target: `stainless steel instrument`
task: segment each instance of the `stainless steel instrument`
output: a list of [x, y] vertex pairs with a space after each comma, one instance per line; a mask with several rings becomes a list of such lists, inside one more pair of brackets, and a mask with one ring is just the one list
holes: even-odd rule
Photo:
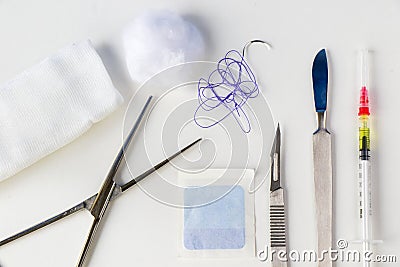
[[127, 149], [142, 120], [146, 111], [150, 104], [152, 97], [149, 97], [144, 106], [139, 116], [124, 142], [117, 155], [104, 181], [102, 186], [95, 199], [89, 211], [93, 215], [94, 219], [81, 254], [77, 267], [81, 267], [84, 263], [89, 250], [99, 225], [111, 200], [114, 190], [118, 187], [114, 179], [120, 165], [122, 161], [124, 154]]
[[[72, 207], [46, 220], [26, 229], [7, 238], [1, 241], [0, 242], [0, 247], [25, 236], [31, 233], [41, 229], [68, 216], [85, 209], [90, 211], [97, 194], [87, 198], [87, 199]], [[127, 190], [148, 176], [168, 163], [173, 159], [197, 143], [202, 139], [198, 139], [174, 154], [160, 162], [156, 165], [126, 183], [122, 185], [117, 185], [112, 195], [111, 200], [114, 200]]]
[[[279, 124], [278, 125], [274, 141], [270, 155], [271, 159], [271, 175], [270, 198], [270, 237], [271, 249], [273, 249], [277, 252], [272, 260], [272, 267], [283, 267], [287, 266], [286, 232], [285, 213], [284, 194], [284, 190], [281, 186], [280, 167], [280, 156], [281, 134]], [[281, 260], [279, 251], [283, 251], [286, 256], [286, 260]]]
[[[319, 51], [314, 60], [312, 68], [312, 75], [315, 107], [317, 114], [318, 127], [313, 136], [313, 151], [314, 173], [315, 195], [317, 221], [318, 257], [322, 256], [323, 251], [328, 251], [332, 245], [332, 180], [331, 135], [326, 127], [326, 115], [325, 117], [327, 102], [328, 78], [328, 66], [325, 48]], [[318, 267], [324, 267], [332, 266], [332, 262], [325, 252], [324, 260], [319, 262]]]

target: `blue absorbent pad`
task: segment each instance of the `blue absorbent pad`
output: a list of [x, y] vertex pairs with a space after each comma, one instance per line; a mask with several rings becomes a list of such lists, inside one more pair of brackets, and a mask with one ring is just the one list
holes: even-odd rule
[[[191, 250], [222, 249], [240, 249], [244, 247], [246, 239], [245, 234], [245, 206], [244, 189], [239, 185], [234, 186], [213, 186], [186, 188], [184, 194], [184, 203], [186, 207], [184, 211], [184, 245], [186, 249]], [[226, 195], [216, 201], [203, 206], [190, 208], [195, 203], [199, 203], [199, 199], [215, 199], [219, 196], [223, 196], [225, 192]]]

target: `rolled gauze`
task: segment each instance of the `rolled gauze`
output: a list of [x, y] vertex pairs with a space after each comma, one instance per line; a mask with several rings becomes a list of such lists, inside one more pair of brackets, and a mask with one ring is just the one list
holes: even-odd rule
[[123, 100], [120, 94], [114, 87], [101, 59], [93, 47], [90, 41], [85, 41], [65, 48], [22, 73], [9, 82], [0, 86], [0, 181], [6, 179], [77, 138], [91, 127], [93, 123], [100, 121], [117, 108]]

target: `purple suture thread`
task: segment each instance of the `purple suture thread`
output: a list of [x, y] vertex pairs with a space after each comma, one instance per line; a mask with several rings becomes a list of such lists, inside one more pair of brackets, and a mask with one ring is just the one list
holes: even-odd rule
[[[203, 128], [209, 128], [221, 122], [232, 114], [242, 130], [246, 133], [249, 133], [251, 129], [250, 121], [243, 108], [248, 99], [257, 97], [259, 93], [259, 89], [253, 72], [241, 54], [241, 53], [235, 50], [231, 50], [218, 62], [216, 70], [212, 71], [207, 80], [201, 77], [198, 83], [198, 97], [199, 105], [194, 114], [194, 120], [196, 124]], [[219, 119], [209, 124], [202, 124], [199, 120], [202, 116], [199, 115], [199, 111], [211, 112], [219, 108], [226, 109], [227, 113]]]

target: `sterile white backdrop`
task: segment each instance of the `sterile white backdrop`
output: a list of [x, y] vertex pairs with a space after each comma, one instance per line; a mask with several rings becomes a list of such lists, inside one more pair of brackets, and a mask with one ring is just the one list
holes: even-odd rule
[[[290, 250], [308, 250], [316, 248], [316, 233], [312, 167], [312, 133], [316, 127], [311, 86], [311, 66], [314, 55], [322, 46], [328, 49], [330, 65], [330, 81], [327, 124], [333, 135], [334, 183], [334, 240], [341, 238], [351, 241], [360, 238], [360, 223], [357, 217], [357, 107], [359, 83], [357, 51], [362, 48], [372, 49], [370, 97], [372, 113], [372, 145], [374, 237], [385, 241], [375, 247], [375, 253], [396, 255], [400, 261], [400, 214], [398, 210], [400, 182], [397, 172], [400, 127], [397, 118], [400, 92], [398, 88], [400, 73], [400, 4], [399, 0], [373, 1], [319, 1], [315, 0], [293, 1], [180, 1], [74, 0], [62, 1], [40, 0], [36, 1], [0, 0], [0, 33], [2, 37], [0, 48], [0, 83], [5, 82], [17, 74], [68, 44], [90, 38], [101, 56], [115, 85], [126, 98], [138, 90], [138, 85], [130, 80], [124, 61], [121, 39], [122, 29], [137, 15], [149, 8], [167, 8], [178, 12], [198, 25], [205, 35], [207, 60], [214, 61], [231, 49], [241, 49], [246, 42], [257, 37], [272, 43], [273, 49], [267, 52], [262, 46], [251, 48], [249, 55], [263, 92], [270, 104], [275, 120], [280, 122], [283, 134], [282, 155], [282, 177], [286, 189], [288, 216], [288, 242]], [[126, 104], [77, 140], [6, 181], [0, 183], [0, 239], [50, 216], [97, 192], [121, 142]], [[266, 266], [257, 259], [182, 260], [177, 258], [177, 220], [180, 210], [160, 203], [147, 196], [138, 188], [133, 188], [112, 205], [106, 217], [88, 266]], [[90, 214], [81, 212], [31, 235], [0, 248], [0, 267], [38, 266], [74, 266], [81, 250], [90, 222]], [[257, 250], [263, 249], [268, 239], [267, 207], [269, 184], [265, 183], [256, 194], [256, 226]], [[291, 266], [317, 266], [312, 263], [292, 263]], [[138, 173], [144, 169], [138, 160], [134, 173]], [[374, 266], [397, 266], [399, 263], [382, 263]], [[355, 263], [337, 263], [336, 266], [355, 266]], [[349, 249], [356, 249], [360, 246], [349, 243]], [[170, 171], [168, 167], [160, 172]], [[150, 176], [146, 183], [152, 183]]]

